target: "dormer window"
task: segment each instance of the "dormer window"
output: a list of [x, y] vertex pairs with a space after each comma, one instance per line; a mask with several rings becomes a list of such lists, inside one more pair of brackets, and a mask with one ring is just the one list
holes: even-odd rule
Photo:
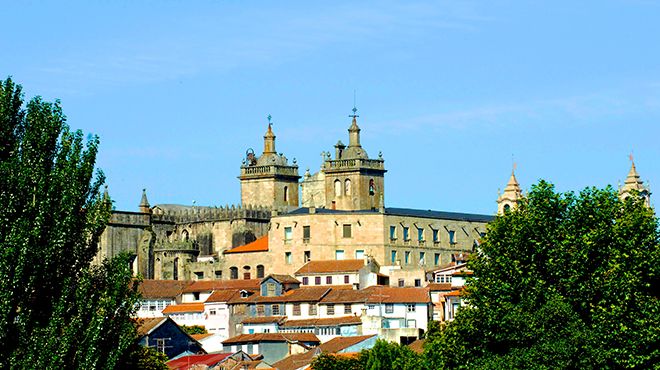
[[240, 293], [240, 297], [243, 298], [248, 298], [249, 293], [245, 290], [241, 290]]

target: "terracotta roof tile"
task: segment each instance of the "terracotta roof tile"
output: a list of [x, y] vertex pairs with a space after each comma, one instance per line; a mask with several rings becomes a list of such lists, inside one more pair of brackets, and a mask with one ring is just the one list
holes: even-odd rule
[[279, 342], [283, 341], [290, 342], [305, 342], [320, 343], [320, 340], [312, 333], [260, 333], [256, 334], [242, 334], [228, 339], [222, 342], [224, 344], [228, 344], [258, 342]]
[[144, 279], [139, 286], [139, 291], [143, 299], [168, 298], [174, 299], [183, 292], [184, 288], [193, 283], [193, 281], [175, 280], [158, 280]]
[[293, 320], [288, 320], [281, 325], [281, 327], [296, 327], [319, 326], [327, 326], [350, 325], [358, 325], [362, 323], [361, 318], [357, 316], [342, 316], [344, 317], [320, 318], [311, 319]]
[[251, 317], [247, 318], [242, 321], [243, 324], [257, 324], [274, 323], [278, 323], [278, 324], [286, 320], [286, 316], [266, 316], [264, 317]]
[[308, 262], [295, 272], [295, 275], [322, 274], [338, 273], [351, 272], [355, 273], [365, 266], [365, 262], [361, 259], [349, 259], [345, 260], [314, 260]]
[[430, 283], [426, 286], [428, 287], [430, 291], [451, 291], [452, 287], [451, 283]]
[[296, 302], [319, 302], [326, 294], [332, 290], [331, 288], [322, 286], [316, 286], [314, 287], [305, 287], [291, 290], [280, 296], [262, 296], [255, 294], [247, 298], [236, 298], [232, 299], [231, 303], [273, 303]]
[[240, 295], [240, 291], [236, 290], [222, 289], [224, 290], [217, 290], [212, 293], [207, 299], [205, 302], [208, 303], [224, 302], [228, 302], [235, 296]]
[[368, 299], [369, 293], [364, 290], [348, 290], [334, 289], [324, 297], [321, 301], [322, 304], [331, 303], [365, 303]]
[[138, 319], [136, 322], [138, 335], [141, 337], [147, 335], [152, 330], [158, 326], [163, 322], [169, 318], [165, 317], [160, 317], [158, 318]]
[[245, 245], [239, 246], [223, 252], [224, 254], [239, 253], [265, 252], [269, 250], [268, 245], [268, 235], [262, 236], [264, 237], [259, 238], [252, 242]]
[[424, 347], [425, 339], [418, 339], [408, 345], [409, 348], [413, 351], [419, 354], [420, 354], [424, 352]]
[[192, 334], [191, 337], [198, 341], [199, 341], [212, 336], [215, 335], [212, 333], [207, 333], [203, 334]]
[[[280, 370], [293, 370], [298, 369], [310, 364], [318, 353], [323, 353], [336, 354], [340, 351], [350, 347], [375, 336], [375, 335], [341, 337], [337, 337], [327, 342], [322, 344], [317, 348], [304, 353], [289, 356], [273, 364], [273, 367]], [[356, 353], [342, 353], [341, 356], [356, 356]]]
[[183, 291], [185, 293], [209, 291], [228, 289], [235, 289], [258, 290], [260, 285], [260, 279], [251, 279], [247, 280], [204, 280], [196, 281], [186, 287]]
[[300, 284], [301, 282], [295, 278], [289, 275], [281, 274], [270, 274], [260, 281], [262, 281], [262, 282], [271, 277], [279, 282], [283, 284], [293, 283], [294, 284]]
[[189, 312], [204, 312], [204, 303], [181, 303], [183, 304], [171, 305], [167, 306], [162, 312], [164, 314], [178, 313]]
[[194, 355], [184, 356], [167, 362], [166, 364], [170, 369], [185, 370], [192, 368], [198, 368], [194, 365], [205, 365], [208, 367], [212, 366], [224, 360], [232, 354], [230, 353], [219, 353], [217, 354], [212, 354]]

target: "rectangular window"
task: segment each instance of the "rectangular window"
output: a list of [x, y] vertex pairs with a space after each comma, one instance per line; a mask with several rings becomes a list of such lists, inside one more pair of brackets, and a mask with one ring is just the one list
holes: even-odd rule
[[391, 251], [391, 262], [393, 265], [396, 264], [397, 258], [397, 252], [395, 251]]
[[352, 312], [352, 308], [351, 304], [344, 304], [344, 314], [351, 314]]
[[335, 311], [334, 308], [335, 310], [334, 304], [328, 304], [327, 307], [327, 315], [334, 315]]
[[440, 255], [439, 253], [435, 253], [434, 258], [434, 263], [436, 266], [440, 264]]
[[456, 243], [455, 236], [455, 231], [453, 230], [449, 230], [448, 232], [449, 238], [449, 242], [450, 244], [454, 244]]
[[424, 229], [420, 228], [417, 229], [418, 233], [418, 241], [424, 241]]
[[274, 283], [267, 283], [267, 296], [275, 296], [276, 294], [276, 284]]
[[278, 304], [273, 304], [272, 307], [272, 315], [275, 316], [279, 316], [280, 314], [280, 305]]
[[369, 304], [368, 306], [368, 310], [373, 310], [375, 309], [375, 305], [373, 304]]
[[209, 315], [216, 315], [216, 310], [210, 310], [209, 313]]
[[426, 263], [425, 258], [425, 252], [419, 252], [419, 262], [420, 264], [424, 264]]
[[356, 250], [355, 253], [355, 259], [364, 259], [364, 250]]
[[321, 285], [321, 278], [322, 277], [319, 276], [315, 277], [315, 285]]
[[403, 227], [403, 237], [404, 241], [406, 241], [410, 240], [409, 233], [409, 227]]
[[293, 316], [300, 316], [301, 314], [301, 305], [300, 303], [296, 303], [294, 304], [293, 305]]
[[415, 287], [421, 287], [421, 279], [415, 279]]
[[390, 234], [390, 240], [396, 240], [396, 226], [390, 226], [390, 231], [389, 236]]
[[344, 250], [336, 250], [335, 255], [335, 259], [338, 260], [343, 260], [344, 258]]
[[292, 264], [292, 256], [291, 252], [285, 252], [285, 263], [288, 264]]
[[304, 261], [305, 263], [310, 261], [311, 259], [311, 251], [305, 251], [304, 254]]
[[217, 270], [216, 272], [215, 270], [215, 279], [222, 279], [222, 272], [221, 270]]
[[193, 300], [197, 301], [200, 300], [200, 292], [193, 292]]
[[410, 251], [405, 251], [404, 255], [405, 263], [406, 264], [410, 264]]
[[348, 284], [350, 283], [350, 279], [349, 275], [344, 275], [344, 284]]
[[332, 285], [332, 276], [327, 276], [326, 279], [326, 285]]
[[289, 244], [291, 242], [292, 238], [292, 227], [285, 227], [284, 230], [284, 240], [285, 244]]
[[256, 310], [257, 316], [264, 316], [265, 310], [265, 308], [263, 304], [259, 304], [256, 306]]
[[404, 287], [405, 285], [405, 280], [403, 279], [399, 279], [398, 282], [398, 286], [400, 287]]
[[386, 304], [385, 305], [385, 313], [390, 314], [392, 314], [394, 310], [394, 305], [390, 303]]
[[438, 230], [434, 229], [432, 230], [433, 242], [435, 243], [439, 242], [439, 235]]
[[310, 303], [309, 306], [309, 315], [312, 316], [317, 315], [317, 304], [314, 304]]
[[352, 237], [352, 233], [351, 224], [344, 224], [343, 227], [343, 238], [350, 238]]
[[305, 285], [309, 285], [309, 278], [307, 277], [303, 277], [302, 280], [302, 284]]
[[303, 226], [303, 242], [309, 242], [310, 238], [310, 226]]
[[415, 312], [416, 310], [416, 305], [414, 304], [408, 304], [406, 305], [407, 309], [407, 312]]
[[204, 276], [204, 272], [202, 271], [198, 272], [194, 272], [194, 273], [196, 280], [203, 280]]

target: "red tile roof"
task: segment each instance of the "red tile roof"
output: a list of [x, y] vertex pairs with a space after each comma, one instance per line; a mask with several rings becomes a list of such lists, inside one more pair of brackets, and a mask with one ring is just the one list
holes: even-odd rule
[[259, 324], [274, 323], [278, 323], [278, 324], [286, 320], [286, 316], [266, 316], [264, 317], [251, 317], [247, 318], [242, 321], [243, 324]]
[[308, 262], [295, 272], [295, 275], [323, 274], [344, 273], [349, 272], [354, 273], [359, 271], [365, 264], [364, 260], [360, 259], [349, 259], [347, 260], [314, 260]]
[[451, 283], [430, 283], [426, 286], [428, 287], [430, 291], [451, 291], [452, 287]]
[[424, 347], [425, 339], [419, 339], [409, 344], [408, 347], [413, 351], [419, 354], [423, 353], [424, 351]]
[[364, 289], [368, 294], [368, 303], [377, 303], [381, 302], [386, 303], [427, 303], [431, 302], [429, 288], [411, 287], [407, 287], [397, 288], [399, 287], [372, 286]]
[[250, 279], [248, 280], [204, 280], [196, 281], [184, 289], [184, 293], [211, 291], [225, 289], [235, 289], [258, 290], [260, 285], [260, 279]]
[[354, 325], [358, 325], [362, 323], [361, 318], [357, 316], [341, 316], [343, 317], [321, 318], [308, 319], [294, 320], [288, 320], [281, 325], [281, 327], [291, 327], [324, 326]]
[[265, 252], [269, 250], [268, 245], [268, 235], [266, 235], [252, 242], [242, 246], [239, 246], [223, 252], [224, 254], [239, 253]]
[[175, 280], [158, 280], [144, 279], [139, 286], [139, 291], [143, 299], [169, 298], [173, 299], [183, 292], [184, 288], [193, 283], [193, 281]]
[[232, 344], [258, 342], [305, 342], [320, 343], [320, 340], [312, 333], [259, 333], [257, 334], [242, 334], [228, 339], [222, 342], [224, 344]]
[[204, 312], [204, 303], [181, 303], [183, 304], [171, 305], [167, 306], [162, 312], [164, 314], [178, 313], [193, 312]]
[[247, 298], [238, 298], [236, 297], [231, 300], [231, 303], [273, 303], [296, 302], [317, 302], [323, 298], [326, 294], [332, 290], [331, 288], [322, 286], [315, 286], [313, 287], [304, 287], [290, 290], [279, 296], [262, 296], [255, 294]]
[[301, 282], [295, 278], [289, 275], [281, 274], [271, 274], [262, 279], [262, 282], [268, 279], [268, 278], [272, 278], [279, 282], [279, 283], [286, 284], [300, 284]]
[[371, 335], [355, 336], [337, 337], [327, 342], [320, 345], [319, 347], [323, 352], [334, 353], [341, 351], [370, 338], [374, 337], [376, 334]]
[[240, 291], [236, 290], [232, 290], [225, 289], [221, 290], [217, 290], [212, 293], [207, 299], [205, 302], [208, 303], [212, 303], [227, 302], [231, 300], [234, 296], [240, 295]]
[[213, 336], [213, 334], [211, 333], [206, 333], [204, 334], [192, 334], [191, 337], [198, 341], [202, 340], [211, 336]]
[[[311, 363], [316, 355], [320, 353], [324, 353], [335, 354], [340, 351], [350, 347], [376, 335], [368, 335], [366, 336], [338, 337], [320, 345], [318, 348], [309, 350], [309, 351], [301, 354], [297, 354], [289, 356], [273, 364], [273, 367], [280, 370], [295, 370], [300, 368], [304, 368]], [[355, 356], [356, 354], [352, 353], [348, 354], [348, 353], [342, 355]]]
[[166, 364], [170, 369], [185, 370], [195, 367], [195, 365], [205, 365], [209, 367], [215, 365], [220, 362], [224, 360], [232, 354], [230, 353], [218, 353], [220, 354], [215, 354], [193, 355], [185, 356], [169, 361]]

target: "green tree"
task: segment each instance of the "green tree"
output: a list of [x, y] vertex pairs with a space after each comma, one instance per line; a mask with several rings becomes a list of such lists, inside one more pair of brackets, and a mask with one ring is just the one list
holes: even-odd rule
[[488, 233], [478, 255], [468, 263], [477, 276], [468, 283], [465, 296], [469, 306], [458, 311], [455, 321], [430, 337], [425, 352], [429, 368], [475, 368], [490, 369], [513, 368], [658, 368], [660, 363], [660, 304], [658, 300], [660, 264], [660, 243], [657, 220], [653, 212], [634, 196], [622, 202], [612, 187], [604, 189], [587, 188], [578, 195], [573, 193], [557, 194], [551, 184], [540, 181], [516, 209], [496, 218], [489, 226]]
[[322, 353], [313, 360], [310, 366], [312, 370], [361, 370], [365, 367], [360, 363], [359, 358], [338, 356], [334, 354]]
[[110, 201], [101, 197], [100, 187], [104, 180], [103, 174], [94, 170], [99, 141], [97, 137], [90, 137], [85, 144], [82, 131], [70, 132], [59, 101], [49, 103], [36, 96], [23, 107], [23, 97], [20, 86], [8, 79], [0, 83], [0, 368], [113, 368], [136, 338], [135, 328], [130, 319], [137, 301], [137, 282], [132, 279], [126, 255], [93, 268], [90, 264], [97, 251], [97, 242], [110, 214]]
[[207, 334], [207, 330], [204, 326], [196, 325], [189, 326], [183, 325], [179, 327], [188, 334], [190, 335], [201, 334]]

